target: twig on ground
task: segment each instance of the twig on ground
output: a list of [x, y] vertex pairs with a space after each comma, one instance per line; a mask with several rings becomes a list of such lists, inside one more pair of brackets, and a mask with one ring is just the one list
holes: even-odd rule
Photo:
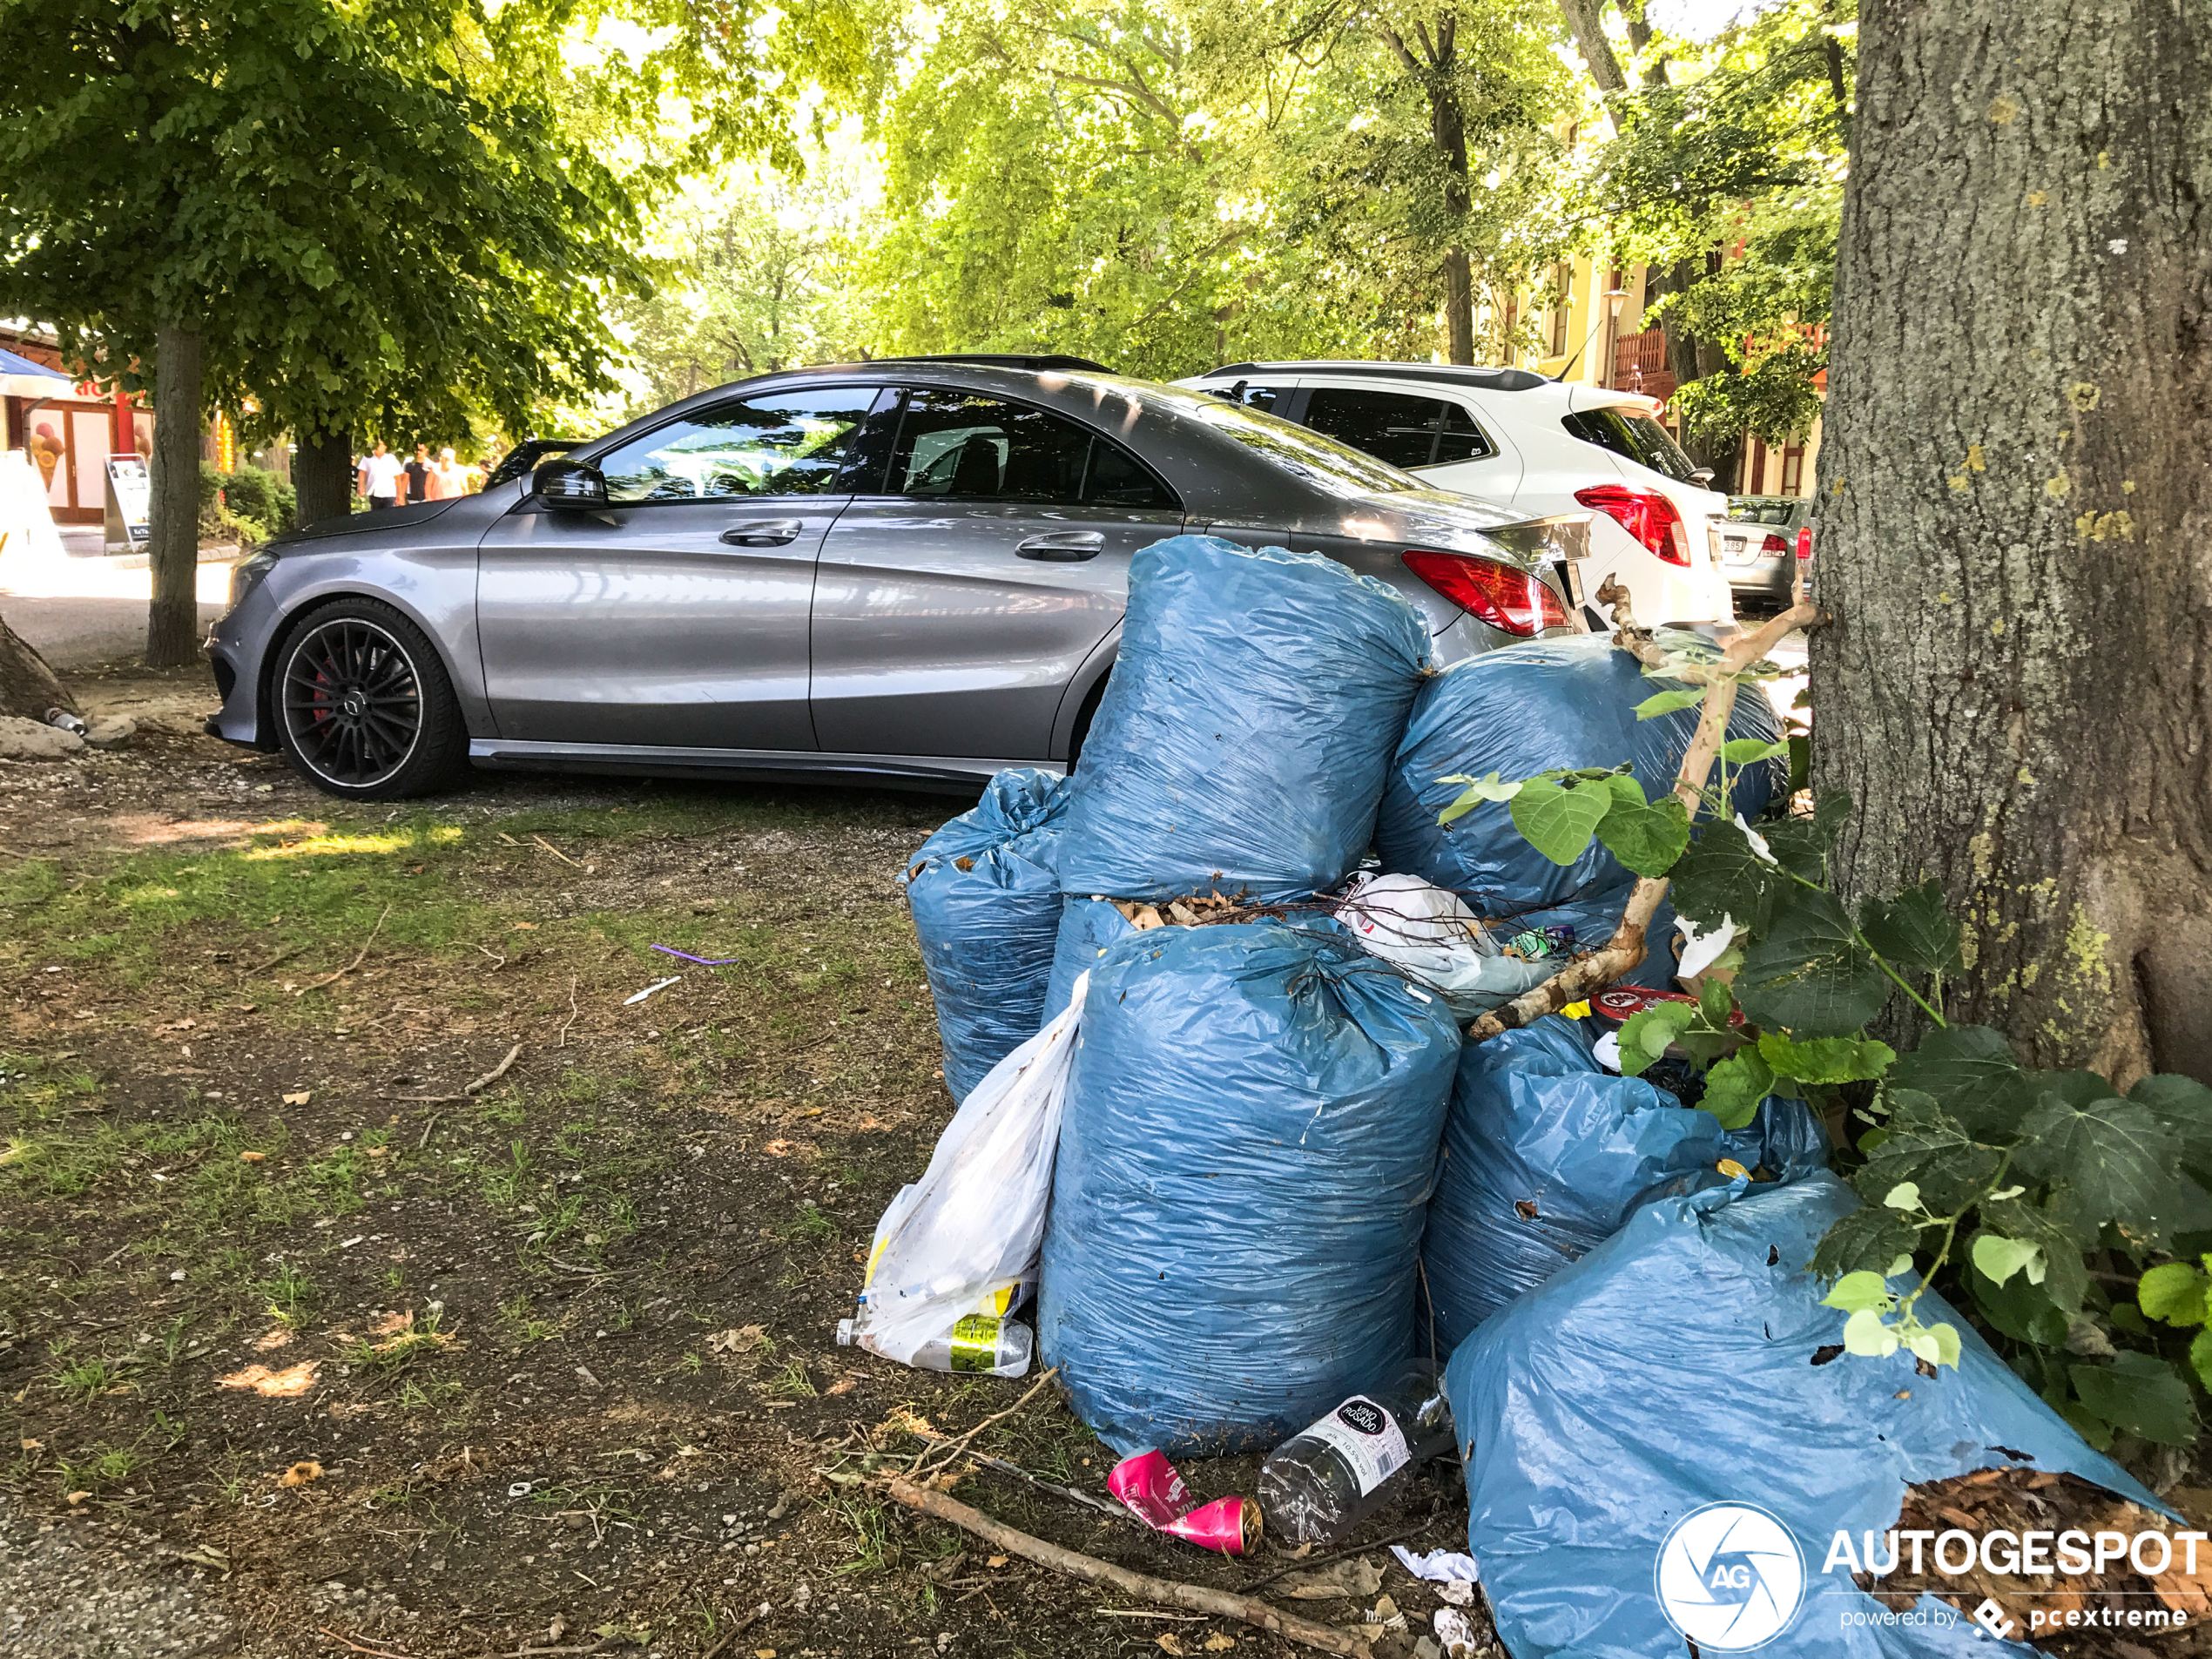
[[[971, 1448], [965, 1454], [978, 1464], [1040, 1489], [1150, 1532], [1149, 1526], [1123, 1506], [1077, 1488], [1047, 1480], [1007, 1460], [974, 1451]], [[912, 1428], [906, 1431], [933, 1443], [950, 1445], [952, 1437]]]
[[1438, 1518], [1433, 1515], [1421, 1522], [1366, 1543], [1323, 1554], [1293, 1561], [1242, 1587], [1246, 1593], [1252, 1592], [1292, 1575], [1388, 1548], [1392, 1545], [1412, 1541], [1438, 1523]]
[[302, 945], [280, 953], [259, 964], [243, 970], [240, 975], [241, 979], [250, 979], [302, 954], [309, 947]]
[[557, 1047], [564, 1049], [567, 1035], [577, 1015], [577, 991], [579, 980], [572, 975], [570, 1018], [562, 1025]]
[[495, 1067], [464, 1086], [462, 1092], [464, 1096], [473, 1096], [505, 1075], [519, 1056], [523, 1049], [523, 1043], [516, 1042]]
[[[940, 1471], [950, 1466], [983, 1429], [1021, 1411], [1057, 1376], [1057, 1366], [1046, 1370], [1025, 1393], [1011, 1406], [982, 1420], [956, 1440], [945, 1443], [946, 1456], [929, 1467], [929, 1472]], [[925, 1461], [934, 1457], [941, 1449], [940, 1446], [929, 1445], [909, 1463], [907, 1474], [909, 1478], [925, 1474]]]
[[354, 960], [345, 967], [298, 988], [293, 995], [302, 995], [307, 992], [332, 983], [359, 968], [373, 945], [393, 907], [388, 903], [367, 940]]
[[535, 834], [530, 838], [536, 845], [561, 861], [580, 870], [585, 868], [580, 862], [563, 853], [543, 836]]
[[[1614, 642], [1649, 666], [1667, 668], [1683, 680], [1707, 687], [1700, 719], [1678, 775], [1674, 793], [1694, 819], [1702, 802], [1704, 780], [1724, 739], [1737, 691], [1736, 673], [1760, 660], [1789, 632], [1819, 623], [1824, 614], [1804, 597], [1800, 577], [1793, 605], [1751, 633], [1737, 632], [1715, 664], [1679, 671], [1668, 665], [1649, 631], [1635, 624], [1625, 590], [1609, 580], [1599, 591], [1599, 603], [1611, 605], [1618, 627]], [[1666, 879], [1644, 877], [1635, 883], [1615, 932], [1600, 950], [1574, 959], [1560, 974], [1476, 1021], [1467, 1031], [1467, 1043], [1483, 1042], [1584, 999], [1635, 969], [1646, 955], [1646, 931], [1669, 886]]]
[[425, 1148], [442, 1115], [437, 1111], [430, 1115], [418, 1140], [416, 1150], [420, 1151]]
[[319, 1633], [327, 1636], [355, 1653], [375, 1656], [377, 1659], [413, 1659], [413, 1656], [382, 1649], [362, 1645], [339, 1633], [326, 1627], [317, 1627]]
[[996, 1548], [1067, 1576], [1111, 1586], [1132, 1596], [1206, 1615], [1234, 1620], [1322, 1652], [1366, 1659], [1371, 1650], [1366, 1642], [1351, 1633], [1291, 1615], [1251, 1597], [1141, 1574], [1045, 1541], [998, 1521], [948, 1495], [894, 1476], [884, 1488], [893, 1500], [927, 1516], [954, 1525]]
[[388, 1098], [400, 1103], [438, 1105], [464, 1103], [471, 1099], [490, 1083], [504, 1075], [522, 1052], [523, 1045], [519, 1042], [513, 1045], [500, 1062], [489, 1071], [464, 1086], [461, 1092], [431, 1096], [394, 1096]]

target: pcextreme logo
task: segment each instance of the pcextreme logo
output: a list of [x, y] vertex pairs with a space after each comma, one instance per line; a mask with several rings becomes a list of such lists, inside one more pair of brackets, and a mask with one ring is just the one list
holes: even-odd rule
[[1787, 1629], [1800, 1608], [1805, 1590], [1806, 1566], [1795, 1537], [1776, 1516], [1753, 1505], [1717, 1501], [1693, 1511], [1676, 1522], [1660, 1545], [1656, 1571], [1657, 1597], [1670, 1623], [1703, 1651], [1733, 1653], [1761, 1648]]

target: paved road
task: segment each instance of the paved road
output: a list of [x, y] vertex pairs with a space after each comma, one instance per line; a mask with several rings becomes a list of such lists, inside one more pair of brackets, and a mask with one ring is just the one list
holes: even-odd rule
[[[151, 575], [143, 566], [131, 570], [99, 555], [99, 531], [69, 529], [61, 534], [66, 556], [0, 563], [0, 617], [57, 669], [68, 669], [135, 656], [143, 650], [151, 589]], [[219, 616], [227, 600], [229, 563], [203, 563], [199, 570], [199, 617], [203, 627]]]

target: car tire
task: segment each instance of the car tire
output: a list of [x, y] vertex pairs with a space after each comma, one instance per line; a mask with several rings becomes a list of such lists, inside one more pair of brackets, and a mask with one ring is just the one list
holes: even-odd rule
[[448, 676], [435, 649], [422, 631], [393, 606], [372, 598], [346, 598], [316, 608], [291, 629], [280, 647], [269, 691], [280, 744], [294, 769], [319, 789], [342, 799], [377, 801], [416, 798], [448, 788], [467, 768], [467, 735]]
[[1112, 672], [1111, 667], [1089, 691], [1079, 711], [1071, 734], [1070, 749], [1067, 763], [1067, 774], [1072, 777], [1079, 762], [1081, 752], [1104, 695]]

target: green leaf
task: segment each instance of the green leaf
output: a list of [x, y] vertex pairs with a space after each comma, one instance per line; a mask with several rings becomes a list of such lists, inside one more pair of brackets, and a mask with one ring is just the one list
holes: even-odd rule
[[2122, 1352], [2104, 1366], [2074, 1365], [2067, 1372], [2084, 1406], [2098, 1416], [2155, 1444], [2185, 1445], [2195, 1439], [2195, 1413], [2188, 1385], [2168, 1362], [2153, 1354]]
[[1811, 757], [1811, 744], [1809, 736], [1793, 734], [1788, 739], [1791, 756], [1788, 786], [1789, 793], [1792, 796], [1809, 786]]
[[1730, 765], [1745, 765], [1769, 759], [1786, 752], [1789, 746], [1786, 740], [1772, 741], [1754, 738], [1729, 739], [1721, 745], [1721, 757]]
[[2204, 1325], [2207, 1318], [2206, 1291], [2208, 1281], [2204, 1273], [2190, 1264], [2175, 1261], [2155, 1267], [2143, 1273], [2138, 1284], [2136, 1300], [2141, 1312], [2148, 1318], [2182, 1327]]
[[1933, 1098], [1977, 1139], [1992, 1144], [2008, 1145], [2020, 1137], [2020, 1122], [2035, 1103], [2034, 1091], [2006, 1037], [1987, 1027], [1960, 1025], [1931, 1033], [1916, 1049], [1901, 1055], [1890, 1072], [1889, 1085], [1921, 1091]]
[[1730, 1029], [1730, 1022], [1735, 1007], [1731, 992], [1727, 985], [1720, 981], [1708, 979], [1699, 989], [1700, 1011], [1703, 1023], [1716, 1031], [1725, 1031]]
[[1538, 777], [1526, 781], [1508, 806], [1515, 827], [1532, 846], [1549, 860], [1562, 867], [1574, 864], [1587, 848], [1599, 824], [1603, 820], [1615, 797], [1604, 784], [1582, 783], [1568, 788], [1562, 780]]
[[1756, 1049], [1745, 1048], [1712, 1065], [1706, 1074], [1706, 1089], [1701, 1103], [1702, 1109], [1715, 1116], [1723, 1130], [1733, 1130], [1749, 1126], [1774, 1082], [1774, 1075]]
[[2067, 1209], [2067, 1195], [2054, 1195], [2054, 1202], [2035, 1206], [2018, 1199], [1984, 1201], [1978, 1213], [1984, 1227], [2015, 1239], [2040, 1244], [2045, 1260], [2044, 1295], [2057, 1307], [2069, 1313], [2080, 1311], [2088, 1287], [2088, 1272], [2082, 1253], [2083, 1244], [2094, 1241], [2094, 1229], [2085, 1240], [2079, 1219]]
[[1635, 1077], [1662, 1056], [1695, 1016], [1694, 1004], [1670, 1001], [1657, 1003], [1631, 1016], [1622, 1026], [1619, 1035], [1619, 1050], [1622, 1074]]
[[1995, 1285], [2001, 1286], [2016, 1273], [2025, 1272], [2030, 1284], [2040, 1283], [2044, 1277], [2042, 1246], [2035, 1243], [2009, 1238], [1983, 1231], [1976, 1235], [1971, 1248], [1973, 1264]]
[[1703, 929], [1717, 927], [1730, 917], [1754, 935], [1764, 930], [1777, 897], [1789, 878], [1756, 857], [1745, 835], [1730, 821], [1710, 821], [1698, 825], [1696, 834], [1670, 873], [1669, 902]]
[[1883, 1207], [1910, 1214], [1921, 1209], [1921, 1197], [1918, 1184], [1907, 1181], [1897, 1184], [1885, 1193], [1882, 1200]]
[[2188, 1353], [2189, 1362], [2202, 1386], [2209, 1391], [2212, 1391], [2212, 1330], [2202, 1331], [2192, 1340]]
[[1877, 1204], [1900, 1182], [1916, 1183], [1931, 1213], [1942, 1216], [1957, 1214], [1987, 1188], [2000, 1169], [2001, 1154], [1976, 1143], [1927, 1096], [1911, 1090], [1891, 1090], [1886, 1096], [1891, 1107], [1887, 1136], [1850, 1177], [1851, 1185], [1869, 1202]]
[[1887, 1001], [1892, 984], [1854, 940], [1851, 924], [1835, 897], [1827, 892], [1797, 888], [1779, 902], [1766, 934], [1746, 951], [1744, 964], [1735, 982], [1735, 993], [1746, 1015], [1763, 1028], [1782, 1029], [1799, 1039], [1856, 1035]]
[[1440, 783], [1467, 783], [1467, 788], [1440, 813], [1439, 823], [1450, 824], [1484, 801], [1509, 801], [1518, 795], [1524, 785], [1517, 781], [1501, 781], [1499, 772], [1494, 770], [1480, 779], [1471, 779], [1464, 775], [1454, 775], [1439, 779]]
[[1665, 876], [1689, 846], [1689, 819], [1683, 803], [1670, 793], [1648, 804], [1633, 777], [1622, 775], [1608, 781], [1614, 800], [1595, 830], [1597, 838], [1622, 865], [1638, 875], [1655, 878]]
[[2015, 1275], [2008, 1284], [2000, 1286], [1971, 1265], [1965, 1276], [1984, 1318], [2000, 1332], [2013, 1339], [2046, 1349], [2061, 1348], [2067, 1335], [2067, 1317], [2054, 1305], [2045, 1288], [2030, 1284], [2024, 1274]]
[[2060, 1408], [2060, 1414], [2092, 1447], [2101, 1452], [2108, 1452], [2113, 1445], [2114, 1433], [2112, 1425], [2076, 1404], [2069, 1404]]
[[2212, 1177], [2212, 1089], [2189, 1077], [2168, 1074], [2155, 1074], [2143, 1077], [2130, 1090], [2128, 1097], [2148, 1109], [2180, 1144], [2182, 1164], [2202, 1177]]
[[[2091, 1222], [2119, 1221], [2146, 1231], [2175, 1200], [2177, 1144], [2148, 1109], [2111, 1094], [2083, 1099], [2086, 1089], [2077, 1087], [2047, 1089], [2021, 1124], [2022, 1143], [2014, 1153], [2014, 1168], [2027, 1176], [2067, 1182]], [[2093, 1074], [2078, 1074], [2101, 1083]]]
[[1822, 1305], [1849, 1312], [1869, 1309], [1887, 1310], [1892, 1305], [1892, 1296], [1882, 1275], [1871, 1271], [1858, 1271], [1842, 1275], [1822, 1300]]
[[1676, 711], [1702, 705], [1705, 696], [1704, 689], [1696, 687], [1684, 687], [1659, 692], [1645, 698], [1635, 706], [1635, 718], [1641, 722]]
[[1917, 1242], [1917, 1231], [1895, 1212], [1871, 1204], [1849, 1213], [1832, 1224], [1817, 1244], [1811, 1267], [1816, 1275], [1824, 1278], [1856, 1271], [1878, 1271], [1893, 1263], [1899, 1254], [1910, 1251]]
[[1917, 1358], [1932, 1365], [1958, 1366], [1961, 1351], [1960, 1339], [1955, 1327], [1947, 1323], [1939, 1323], [1912, 1333], [1905, 1339], [1905, 1344]]
[[1940, 883], [1932, 879], [1886, 902], [1870, 898], [1860, 908], [1860, 931], [1875, 951], [1896, 966], [1949, 975], [1964, 972], [1959, 926], [1949, 914]]
[[1885, 1323], [1880, 1313], [1872, 1308], [1865, 1308], [1851, 1313], [1846, 1321], [1844, 1334], [1844, 1345], [1848, 1352], [1859, 1357], [1885, 1358], [1895, 1352], [1900, 1344], [1896, 1332]]
[[1897, 1058], [1893, 1050], [1879, 1041], [1844, 1038], [1823, 1038], [1800, 1042], [1770, 1032], [1762, 1036], [1758, 1050], [1775, 1072], [1812, 1085], [1834, 1084], [1881, 1078]]

